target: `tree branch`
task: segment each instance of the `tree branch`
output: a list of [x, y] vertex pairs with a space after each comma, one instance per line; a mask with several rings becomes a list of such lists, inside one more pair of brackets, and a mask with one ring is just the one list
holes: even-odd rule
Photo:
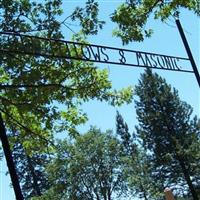
[[3, 101], [7, 101], [10, 105], [11, 104], [15, 106], [20, 106], [29, 105], [33, 105], [29, 102], [22, 102], [18, 103], [14, 102], [9, 99], [6, 98], [2, 96], [0, 96], [0, 100], [1, 98], [3, 103]]
[[29, 84], [15, 85], [10, 85], [6, 84], [8, 85], [0, 85], [0, 89], [8, 89], [23, 88], [34, 88], [49, 87], [61, 87], [65, 88], [66, 87], [60, 84], [37, 84], [39, 85]]
[[51, 141], [50, 141], [43, 137], [41, 135], [34, 132], [24, 125], [17, 120], [12, 117], [14, 116], [11, 116], [11, 115], [0, 108], [0, 111], [6, 115], [15, 123], [16, 123], [16, 125], [20, 126], [22, 128], [30, 133], [31, 133], [36, 136], [37, 136], [41, 139], [47, 143], [48, 146], [49, 142], [52, 146], [56, 147], [56, 145]]

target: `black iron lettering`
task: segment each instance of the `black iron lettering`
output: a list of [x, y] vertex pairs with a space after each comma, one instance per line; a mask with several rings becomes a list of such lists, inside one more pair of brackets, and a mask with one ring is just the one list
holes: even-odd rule
[[[179, 71], [194, 73], [190, 70], [186, 70], [182, 69], [181, 64], [177, 61], [187, 61], [190, 59], [180, 57], [170, 56], [152, 53], [145, 52], [141, 52], [132, 50], [103, 46], [99, 45], [92, 45], [76, 42], [66, 41], [58, 39], [51, 39], [15, 33], [0, 32], [3, 41], [7, 42], [5, 47], [3, 44], [0, 48], [1, 52], [6, 54], [8, 53], [23, 54], [35, 56], [52, 57], [56, 58], [81, 60], [86, 61], [116, 64], [139, 67], [160, 68], [162, 69]], [[108, 50], [114, 53], [119, 52], [119, 59], [115, 59], [109, 60]], [[136, 56], [135, 61], [128, 62], [126, 57], [126, 53], [134, 53]], [[18, 45], [12, 46], [13, 42], [16, 42]]]
[[7, 39], [7, 41], [9, 45], [9, 50], [16, 50], [16, 46], [13, 45], [13, 41], [14, 43], [16, 39], [14, 35], [14, 37], [9, 35]]
[[164, 58], [167, 70], [168, 69], [173, 69], [174, 67], [173, 63], [172, 63], [170, 58], [166, 56], [164, 56]]
[[138, 52], [136, 52], [137, 64], [139, 66], [141, 66], [140, 61], [141, 59], [143, 64], [142, 66], [146, 66], [146, 64], [144, 58], [142, 57], [142, 53]]
[[13, 36], [8, 35], [7, 38], [7, 40], [5, 40], [9, 43], [8, 44], [13, 41], [10, 39], [13, 39]]
[[152, 67], [151, 61], [150, 60], [148, 56], [148, 54], [145, 54], [146, 67], [147, 66]]
[[[50, 41], [51, 54], [49, 54], [55, 56], [60, 55], [56, 53], [58, 53], [57, 50], [57, 43], [53, 42], [55, 41]], [[59, 48], [58, 48], [59, 50], [61, 49]], [[60, 51], [59, 52], [60, 54]]]
[[33, 42], [32, 40], [33, 46], [33, 51], [37, 54], [44, 54], [51, 55], [50, 52], [50, 47], [49, 43], [51, 42], [48, 41], [41, 41], [42, 44], [40, 45], [44, 48], [39, 48], [39, 52], [38, 50], [37, 46], [38, 48], [38, 39], [36, 38]]
[[158, 68], [157, 67], [157, 63], [155, 59], [154, 60], [155, 55], [151, 54], [150, 57], [153, 62], [152, 67]]
[[101, 47], [100, 49], [101, 53], [106, 57], [103, 59], [106, 63], [107, 62], [109, 61], [109, 57], [105, 52], [106, 48], [105, 47]]
[[[31, 53], [36, 54], [37, 53], [36, 48], [36, 39], [35, 38], [31, 38], [31, 45], [32, 49], [31, 47]], [[40, 53], [42, 53], [41, 51]]]
[[126, 63], [126, 59], [124, 55], [124, 51], [123, 50], [119, 50], [119, 55], [122, 57], [119, 59], [120, 63], [125, 64]]
[[176, 67], [173, 61], [173, 58], [169, 57], [170, 60], [173, 67], [173, 68], [171, 69], [176, 70]]
[[19, 52], [24, 52], [25, 49], [23, 43], [23, 37], [21, 36], [14, 36], [13, 40], [14, 38], [13, 43], [14, 41], [15, 45], [12, 44], [12, 48], [11, 49], [17, 50]]
[[17, 43], [18, 41], [17, 48], [19, 51], [24, 51], [23, 44], [23, 38], [24, 37], [20, 36], [19, 35], [18, 39]]
[[63, 56], [63, 58], [66, 54], [67, 49], [66, 48], [65, 43], [58, 42], [59, 45], [55, 45], [56, 47], [56, 52], [57, 56]]
[[[165, 62], [162, 56], [157, 56], [157, 60], [159, 65], [161, 68], [165, 68]], [[160, 59], [162, 59], [162, 63], [161, 64]]]
[[73, 57], [79, 58], [79, 56], [76, 44], [74, 43], [73, 42], [73, 47], [75, 54], [75, 56]]
[[95, 53], [92, 46], [89, 46], [89, 47], [91, 51], [95, 61], [101, 61], [100, 52], [98, 45], [97, 47], [95, 47], [93, 47], [97, 49], [96, 50], [98, 51], [96, 52]]
[[88, 46], [84, 46], [82, 45], [81, 47], [83, 58], [87, 60], [87, 61], [91, 60], [91, 55], [90, 48]]
[[[67, 49], [66, 48], [66, 44], [64, 43], [59, 42], [60, 46], [57, 46], [58, 50], [57, 48], [57, 53], [60, 53], [60, 55], [64, 57], [65, 56], [66, 56]], [[57, 55], [59, 56], [59, 54]]]
[[178, 58], [174, 58], [173, 61], [174, 64], [176, 68], [176, 70], [181, 70], [181, 69], [180, 65], [179, 67], [176, 61], [180, 61], [179, 60]]

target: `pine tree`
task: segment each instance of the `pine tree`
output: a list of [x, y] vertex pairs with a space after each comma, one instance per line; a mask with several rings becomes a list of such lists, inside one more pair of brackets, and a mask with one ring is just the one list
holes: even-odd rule
[[121, 141], [122, 145], [124, 148], [125, 153], [128, 154], [128, 155], [133, 153], [134, 149], [133, 140], [131, 134], [129, 133], [129, 129], [127, 124], [124, 120], [121, 114], [117, 111], [116, 120], [116, 133], [119, 137], [120, 136]]
[[120, 137], [120, 141], [122, 145], [123, 151], [123, 159], [124, 163], [123, 167], [124, 175], [125, 180], [127, 180], [129, 187], [130, 190], [132, 194], [144, 199], [147, 200], [151, 199], [152, 200], [156, 200], [160, 199], [163, 195], [163, 188], [161, 184], [158, 180], [154, 180], [154, 177], [152, 177], [152, 160], [151, 156], [147, 154], [141, 146], [136, 135], [137, 134], [130, 134], [129, 129], [127, 124], [124, 120], [122, 116], [119, 112], [117, 112], [116, 119], [116, 134]]
[[145, 73], [142, 75], [138, 85], [135, 90], [136, 93], [140, 100], [135, 100], [137, 116], [139, 122], [139, 126], [137, 126], [137, 132], [143, 143], [143, 147], [148, 151], [152, 153], [154, 157], [155, 170], [154, 175], [158, 177], [164, 177], [166, 186], [170, 184], [181, 188], [185, 191], [188, 187], [194, 200], [199, 200], [196, 189], [195, 188], [199, 187], [199, 172], [198, 174], [200, 161], [199, 153], [200, 149], [200, 123], [196, 116], [192, 119], [192, 107], [185, 102], [181, 101], [178, 95], [178, 91], [174, 89], [172, 90], [171, 86], [167, 84], [165, 80], [156, 74], [153, 74], [151, 70], [147, 69]]

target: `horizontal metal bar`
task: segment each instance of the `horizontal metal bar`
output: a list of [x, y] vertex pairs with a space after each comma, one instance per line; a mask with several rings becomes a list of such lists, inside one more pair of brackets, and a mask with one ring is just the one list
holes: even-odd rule
[[83, 46], [87, 46], [96, 47], [105, 48], [113, 50], [129, 52], [138, 53], [149, 54], [159, 56], [165, 56], [178, 59], [185, 60], [189, 60], [189, 58], [182, 57], [176, 56], [171, 56], [163, 54], [153, 53], [143, 51], [139, 51], [127, 49], [122, 48], [110, 47], [102, 45], [89, 44], [85, 43], [76, 42], [61, 40], [63, 39], [58, 39], [46, 38], [37, 36], [33, 36], [22, 34], [10, 32], [4, 32], [0, 31], [0, 34], [7, 35], [11, 35], [15, 36], [24, 37], [33, 38], [41, 40], [50, 41], [61, 42], [71, 44], [75, 44]]
[[[107, 64], [111, 64], [127, 66], [137, 67], [142, 68], [140, 67], [145, 68], [160, 69], [164, 70], [173, 71], [181, 72], [194, 73], [193, 71], [187, 70], [182, 70], [174, 69], [154, 67], [148, 66], [140, 65], [125, 63], [113, 62], [109, 61], [105, 62], [92, 59], [88, 60], [83, 58], [72, 57], [62, 56], [58, 56], [45, 54], [39, 53], [26, 52], [25, 54], [35, 56], [39, 56], [51, 58], [66, 59], [79, 60], [89, 62], [94, 62]], [[18, 54], [24, 54], [24, 52], [16, 51], [4, 50], [0, 49], [0, 52], [3, 52], [7, 54], [13, 54], [11, 53]]]

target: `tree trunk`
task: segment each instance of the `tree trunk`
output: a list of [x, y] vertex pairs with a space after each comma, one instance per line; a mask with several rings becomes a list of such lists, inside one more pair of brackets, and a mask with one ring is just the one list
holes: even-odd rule
[[183, 173], [186, 181], [188, 185], [193, 198], [193, 200], [199, 200], [198, 196], [195, 190], [191, 180], [190, 177], [190, 176], [187, 169], [186, 168], [184, 161], [183, 162], [180, 158], [179, 161], [179, 163], [181, 167]]

